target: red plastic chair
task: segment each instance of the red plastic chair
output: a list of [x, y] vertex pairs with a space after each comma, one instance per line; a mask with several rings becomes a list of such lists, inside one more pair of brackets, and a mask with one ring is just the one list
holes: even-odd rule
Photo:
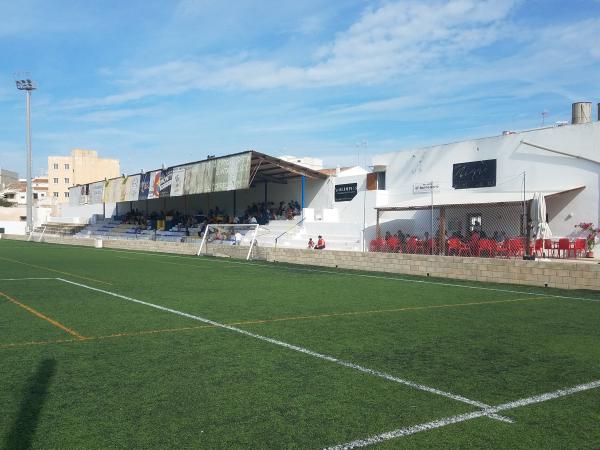
[[392, 236], [386, 240], [386, 251], [391, 252], [399, 252], [400, 248], [400, 241], [396, 236]]
[[508, 257], [516, 257], [523, 256], [524, 252], [524, 245], [522, 240], [520, 239], [509, 239], [507, 242]]
[[572, 249], [575, 257], [580, 257], [585, 256], [585, 254], [587, 250], [587, 246], [586, 239], [584, 238], [577, 238], [575, 242]]
[[413, 236], [408, 239], [406, 245], [406, 253], [416, 254], [419, 250], [419, 242], [417, 238]]
[[558, 242], [558, 253], [559, 257], [564, 257], [566, 251], [566, 257], [569, 257], [572, 249], [571, 244], [569, 238], [560, 238]]
[[450, 255], [467, 256], [471, 256], [471, 250], [470, 246], [464, 243], [458, 238], [450, 238], [448, 241], [448, 254]]
[[544, 253], [545, 253], [547, 257], [553, 256], [554, 250], [554, 248], [552, 240], [548, 239], [544, 240]]
[[496, 242], [489, 239], [480, 239], [477, 243], [477, 256], [480, 257], [485, 254], [489, 257], [495, 257], [497, 250]]
[[544, 244], [542, 239], [536, 239], [534, 246], [534, 254], [541, 257], [543, 253], [544, 249], [543, 246]]
[[385, 240], [382, 238], [379, 238], [371, 240], [369, 247], [369, 251], [372, 252], [381, 252], [384, 250], [385, 246]]

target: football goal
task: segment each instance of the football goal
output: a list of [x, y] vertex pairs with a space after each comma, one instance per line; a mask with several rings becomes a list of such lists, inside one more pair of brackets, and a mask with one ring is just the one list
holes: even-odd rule
[[41, 242], [45, 233], [47, 227], [43, 226], [42, 227], [38, 227], [33, 229], [29, 234], [27, 241]]
[[246, 261], [251, 258], [253, 248], [256, 244], [256, 239], [259, 227], [259, 224], [207, 224], [197, 255], [201, 255], [203, 251], [207, 251], [208, 244], [219, 245], [224, 245], [249, 246]]

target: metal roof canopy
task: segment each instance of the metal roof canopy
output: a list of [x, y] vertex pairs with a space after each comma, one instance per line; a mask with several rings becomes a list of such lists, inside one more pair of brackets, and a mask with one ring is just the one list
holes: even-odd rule
[[288, 180], [304, 176], [313, 179], [327, 179], [327, 175], [318, 171], [293, 163], [252, 150], [251, 155], [250, 184], [260, 182], [270, 182], [282, 184], [286, 184]]
[[[168, 167], [172, 168], [184, 167], [189, 165], [213, 160], [224, 159], [240, 155], [247, 153], [251, 153], [251, 159], [250, 176], [249, 185], [258, 182], [272, 182], [282, 184], [287, 184], [288, 179], [304, 176], [313, 179], [327, 179], [328, 175], [312, 169], [252, 150], [245, 151], [207, 159], [184, 163]], [[110, 178], [83, 184], [91, 184], [99, 182], [105, 182], [114, 179], [122, 178], [122, 176]], [[144, 172], [137, 172], [128, 176], [142, 175]], [[153, 169], [144, 173], [151, 172], [162, 169]], [[71, 187], [82, 186], [80, 184]]]
[[[432, 208], [437, 208], [450, 206], [461, 207], [467, 207], [475, 205], [482, 205], [499, 206], [531, 201], [535, 192], [518, 192], [488, 192], [484, 193], [462, 192], [458, 190], [448, 193], [434, 193], [432, 202], [430, 195], [423, 194], [417, 198], [402, 202], [394, 206], [378, 207], [375, 208], [379, 213], [389, 211], [405, 211], [428, 210]], [[560, 195], [580, 191], [585, 189], [585, 185], [560, 191], [539, 191], [548, 199]]]

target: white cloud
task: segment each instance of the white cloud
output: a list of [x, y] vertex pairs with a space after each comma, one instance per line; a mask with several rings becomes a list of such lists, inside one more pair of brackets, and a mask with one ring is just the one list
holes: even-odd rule
[[[391, 3], [366, 10], [355, 24], [336, 36], [332, 42], [316, 51], [319, 59], [303, 66], [282, 65], [271, 59], [248, 59], [246, 54], [231, 58], [180, 59], [153, 66], [128, 71], [126, 85], [136, 86], [129, 91], [97, 99], [79, 99], [66, 103], [64, 107], [79, 108], [113, 105], [155, 96], [173, 95], [196, 89], [264, 89], [284, 87], [300, 88], [382, 83], [440, 62], [456, 59], [497, 39], [499, 27], [515, 2], [510, 0], [500, 2], [469, 0], [454, 0], [428, 3], [412, 2]], [[187, 0], [179, 4], [180, 14], [198, 14], [212, 2]]]
[[104, 110], [96, 111], [78, 116], [76, 120], [83, 122], [106, 123], [124, 120], [130, 118], [136, 118], [149, 115], [154, 114], [158, 111], [157, 108], [138, 108], [136, 109], [128, 109]]

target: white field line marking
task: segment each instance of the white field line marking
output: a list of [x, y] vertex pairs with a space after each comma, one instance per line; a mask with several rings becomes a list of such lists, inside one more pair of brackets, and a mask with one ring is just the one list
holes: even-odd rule
[[434, 388], [408, 380], [396, 377], [381, 371], [371, 369], [327, 355], [315, 352], [308, 349], [247, 331], [243, 329], [220, 323], [198, 316], [183, 312], [170, 308], [147, 302], [113, 292], [60, 278], [56, 278], [56, 280], [91, 290], [136, 303], [212, 325], [216, 327], [228, 330], [266, 342], [324, 360], [374, 376], [411, 387], [415, 389], [445, 397], [457, 401], [474, 406], [483, 410], [482, 415], [506, 422], [512, 423], [511, 419], [487, 412], [492, 407], [484, 403]]
[[[474, 412], [457, 415], [405, 428], [398, 429], [369, 437], [330, 447], [326, 450], [348, 450], [371, 445], [389, 440], [422, 432], [478, 418], [486, 415], [485, 411], [474, 411]], [[592, 382], [534, 396], [506, 403], [493, 407], [489, 410], [496, 413], [507, 410], [522, 407], [547, 401], [600, 387], [600, 379]]]
[[17, 281], [36, 280], [54, 280], [57, 278], [51, 277], [27, 277], [25, 278], [6, 278], [0, 279], [0, 281]]
[[[197, 261], [228, 264], [246, 265], [256, 267], [294, 271], [300, 271], [329, 274], [344, 276], [370, 278], [415, 283], [470, 289], [499, 292], [518, 294], [540, 296], [552, 298], [576, 300], [595, 302], [600, 302], [600, 299], [595, 299], [580, 297], [521, 291], [508, 289], [479, 286], [433, 281], [413, 279], [409, 279], [401, 277], [397, 277], [352, 273], [337, 271], [296, 267], [269, 265], [250, 262], [233, 261], [225, 259], [217, 259], [197, 257], [182, 255], [170, 255], [154, 252], [140, 252], [124, 250], [110, 249], [102, 249], [102, 251], [133, 254], [168, 258], [185, 259], [193, 259]], [[190, 267], [201, 267], [194, 264], [189, 264]]]

